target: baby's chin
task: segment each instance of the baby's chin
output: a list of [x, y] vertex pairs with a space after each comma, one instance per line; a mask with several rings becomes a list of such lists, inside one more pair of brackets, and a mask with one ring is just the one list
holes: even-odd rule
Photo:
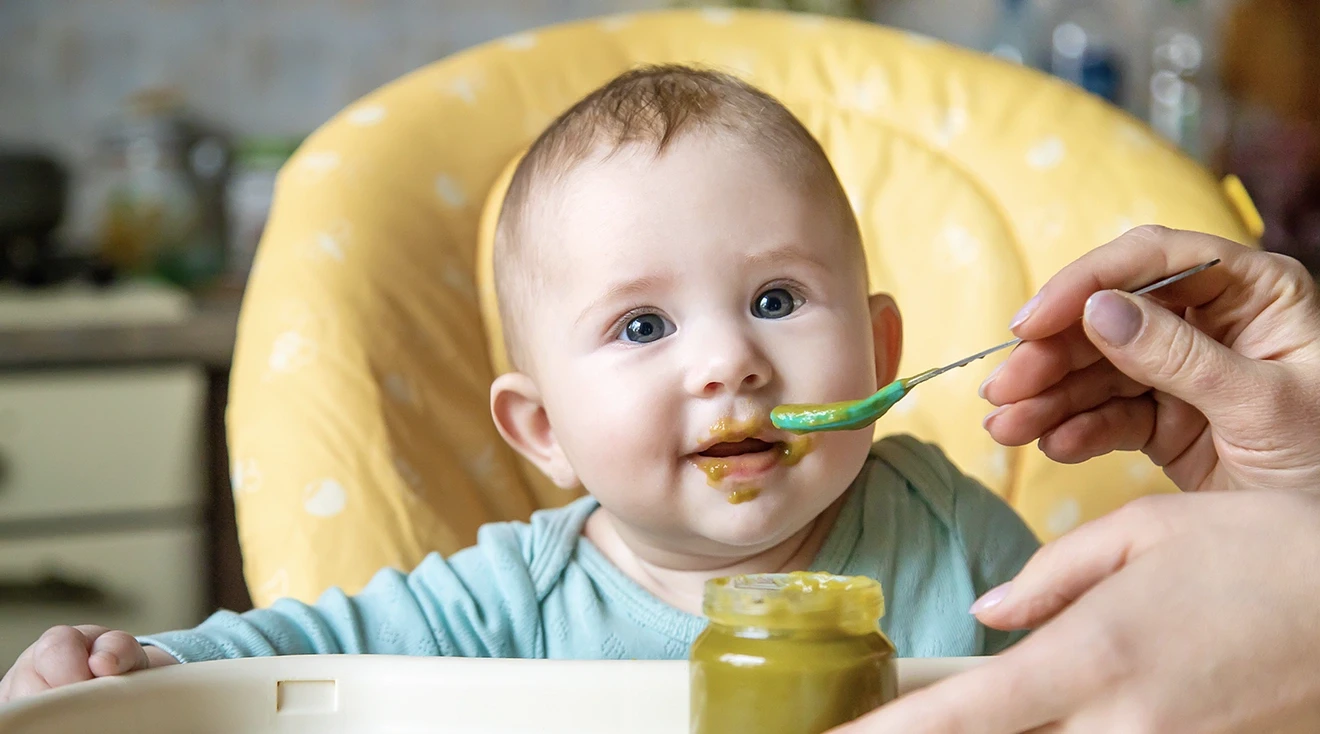
[[821, 514], [804, 508], [799, 498], [792, 498], [776, 493], [772, 488], [759, 491], [728, 492], [716, 503], [712, 503], [697, 517], [691, 518], [692, 530], [703, 538], [730, 549], [742, 549], [752, 552], [761, 552], [793, 538], [809, 526]]

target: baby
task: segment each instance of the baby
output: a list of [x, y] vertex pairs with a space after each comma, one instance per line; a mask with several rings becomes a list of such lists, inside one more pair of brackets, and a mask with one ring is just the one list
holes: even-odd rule
[[733, 574], [811, 569], [878, 579], [889, 598], [883, 628], [903, 656], [960, 656], [998, 653], [1017, 637], [980, 627], [966, 610], [978, 596], [1015, 575], [1038, 543], [1010, 507], [956, 469], [939, 450], [902, 435], [873, 444], [870, 430], [797, 437], [772, 428], [767, 413], [780, 403], [832, 401], [863, 397], [894, 378], [901, 349], [901, 318], [888, 295], [869, 295], [858, 225], [829, 161], [809, 132], [778, 101], [730, 76], [669, 65], [627, 72], [588, 96], [554, 122], [534, 144], [515, 172], [497, 229], [496, 282], [514, 372], [497, 377], [491, 388], [492, 416], [505, 440], [562, 488], [585, 487], [590, 496], [522, 522], [484, 526], [477, 545], [445, 559], [434, 553], [409, 574], [385, 569], [356, 597], [331, 589], [313, 606], [288, 599], [242, 615], [220, 611], [196, 629], [138, 637], [94, 627], [55, 627], [24, 653], [0, 685], [0, 701], [81, 680], [173, 663], [263, 655], [362, 653], [481, 657], [682, 659], [706, 622], [699, 614], [704, 581]]

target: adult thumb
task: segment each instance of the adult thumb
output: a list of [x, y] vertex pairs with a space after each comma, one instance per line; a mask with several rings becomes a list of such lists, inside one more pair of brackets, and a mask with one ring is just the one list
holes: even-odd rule
[[1148, 299], [1117, 291], [1102, 291], [1094, 294], [1086, 302], [1083, 321], [1088, 338], [1119, 370], [1136, 381], [1172, 395], [1192, 405], [1210, 418], [1234, 400], [1235, 391], [1228, 388], [1241, 384], [1252, 369], [1251, 361], [1227, 348], [1177, 315]]

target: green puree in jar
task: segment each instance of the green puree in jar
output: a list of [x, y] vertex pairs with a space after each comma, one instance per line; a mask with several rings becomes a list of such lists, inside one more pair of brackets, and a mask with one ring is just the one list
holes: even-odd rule
[[873, 579], [806, 572], [765, 574], [711, 580], [706, 586], [703, 607], [710, 624], [694, 643], [690, 653], [691, 734], [819, 734], [862, 715], [897, 696], [895, 649], [877, 626], [885, 607], [880, 585]]

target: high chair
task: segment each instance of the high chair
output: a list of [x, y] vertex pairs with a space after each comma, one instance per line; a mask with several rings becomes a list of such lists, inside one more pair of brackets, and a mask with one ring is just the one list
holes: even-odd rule
[[[249, 589], [258, 606], [287, 595], [310, 601], [332, 584], [354, 593], [383, 565], [408, 570], [430, 551], [448, 553], [472, 543], [481, 523], [525, 518], [536, 509], [564, 504], [575, 496], [553, 487], [502, 443], [488, 413], [488, 384], [505, 365], [491, 279], [491, 231], [511, 163], [555, 115], [596, 86], [638, 63], [691, 62], [733, 72], [781, 99], [817, 135], [836, 167], [862, 226], [872, 288], [893, 293], [905, 317], [904, 375], [937, 366], [1004, 340], [1011, 316], [1052, 273], [1085, 252], [1144, 222], [1202, 230], [1247, 243], [1259, 235], [1259, 221], [1238, 185], [1225, 186], [1123, 112], [1042, 74], [917, 36], [868, 24], [770, 12], [710, 10], [661, 12], [573, 23], [500, 39], [424, 67], [356, 102], [311, 136], [280, 174], [274, 206], [246, 293], [234, 363], [228, 422], [234, 492]], [[1000, 448], [980, 428], [987, 407], [976, 391], [997, 360], [987, 360], [941, 377], [942, 385], [915, 393], [875, 426], [879, 433], [907, 432], [942, 446], [959, 466], [1004, 497], [1046, 540], [1140, 495], [1173, 489], [1141, 454], [1115, 454], [1072, 467], [1054, 464], [1032, 447]]]

